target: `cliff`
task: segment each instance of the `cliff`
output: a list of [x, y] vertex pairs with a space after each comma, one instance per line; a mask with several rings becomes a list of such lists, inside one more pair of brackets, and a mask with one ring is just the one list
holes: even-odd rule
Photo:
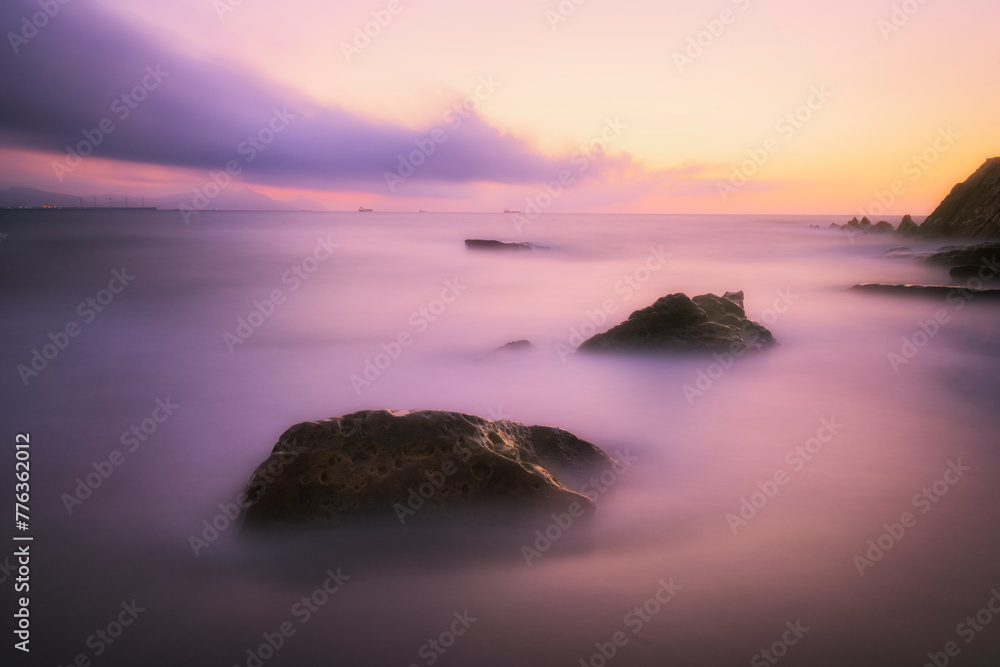
[[919, 228], [922, 233], [929, 236], [953, 236], [973, 238], [991, 238], [1000, 237], [1000, 156], [989, 159], [965, 181], [955, 186], [950, 193]]

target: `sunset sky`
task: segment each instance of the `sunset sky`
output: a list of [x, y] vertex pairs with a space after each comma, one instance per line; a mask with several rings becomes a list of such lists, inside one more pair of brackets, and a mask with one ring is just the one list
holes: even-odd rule
[[[334, 2], [239, 0], [7, 1], [0, 12], [5, 37], [0, 106], [0, 187], [23, 186], [73, 194], [163, 195], [200, 189], [231, 162], [239, 168], [228, 189], [250, 188], [282, 201], [302, 196], [333, 209], [476, 211], [523, 207], [566, 171], [568, 184], [547, 210], [555, 212], [718, 213], [860, 213], [899, 180], [886, 214], [928, 214], [952, 186], [1000, 151], [1000, 47], [996, 36], [1000, 7], [994, 0], [808, 3], [790, 0], [720, 0], [696, 3], [667, 0], [511, 0], [489, 3], [449, 0]], [[89, 139], [102, 138], [77, 166], [65, 150]], [[422, 145], [434, 152], [410, 157]], [[263, 149], [247, 148], [250, 135]], [[99, 132], [105, 118], [115, 129]]]

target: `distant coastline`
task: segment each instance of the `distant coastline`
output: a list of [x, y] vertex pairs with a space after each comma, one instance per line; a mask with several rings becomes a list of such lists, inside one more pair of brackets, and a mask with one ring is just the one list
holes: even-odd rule
[[78, 206], [74, 207], [68, 206], [60, 206], [46, 205], [44, 206], [10, 206], [0, 207], [0, 210], [66, 210], [77, 211], [86, 210], [107, 211], [112, 210], [116, 211], [123, 210], [128, 210], [132, 211], [139, 210], [147, 211], [164, 210], [169, 209], [159, 209], [154, 206], [126, 207], [127, 206], [117, 207], [90, 207]]

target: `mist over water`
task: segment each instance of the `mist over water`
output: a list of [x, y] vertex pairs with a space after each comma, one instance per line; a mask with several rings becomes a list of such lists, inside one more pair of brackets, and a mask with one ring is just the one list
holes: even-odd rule
[[[286, 621], [295, 631], [263, 665], [426, 665], [513, 665], [594, 665], [617, 631], [626, 638], [608, 665], [747, 665], [798, 622], [808, 629], [780, 658], [788, 665], [921, 665], [952, 640], [960, 650], [952, 665], [991, 665], [1000, 651], [1000, 618], [969, 639], [955, 628], [985, 607], [1000, 584], [1000, 505], [997, 402], [1000, 397], [1000, 311], [995, 303], [878, 296], [846, 291], [861, 282], [950, 284], [946, 268], [881, 255], [891, 246], [936, 250], [936, 244], [871, 235], [852, 239], [825, 226], [843, 217], [550, 215], [518, 231], [506, 214], [202, 213], [186, 226], [176, 212], [34, 212], [0, 214], [3, 363], [4, 465], [13, 470], [13, 433], [32, 433], [32, 656], [42, 664], [69, 664], [83, 652], [97, 665], [176, 664], [238, 666]], [[522, 550], [553, 522], [489, 532], [439, 526], [426, 531], [358, 526], [342, 531], [246, 540], [231, 525], [195, 554], [191, 542], [238, 494], [287, 426], [370, 408], [442, 409], [564, 428], [633, 463], [601, 489], [593, 521], [572, 526], [528, 564]], [[744, 290], [748, 316], [767, 325], [781, 345], [739, 358], [573, 355], [581, 336], [605, 330], [663, 295]], [[26, 386], [17, 370], [72, 320], [81, 330]], [[146, 609], [99, 656], [87, 640], [133, 600]], [[65, 498], [115, 450], [125, 459], [69, 514]], [[464, 248], [465, 238], [525, 240], [545, 248], [532, 252], [477, 253]], [[135, 276], [92, 320], [79, 305], [106, 287], [117, 269]], [[168, 400], [178, 407], [131, 451], [121, 437]], [[339, 570], [350, 578], [303, 622], [302, 601]], [[914, 520], [878, 559], [859, 569], [858, 561], [907, 512]], [[465, 612], [477, 619], [441, 653], [427, 648]], [[487, 356], [496, 346], [530, 339], [538, 350]], [[669, 603], [649, 604], [665, 582], [675, 585]], [[263, 322], [237, 344], [239, 319]]]

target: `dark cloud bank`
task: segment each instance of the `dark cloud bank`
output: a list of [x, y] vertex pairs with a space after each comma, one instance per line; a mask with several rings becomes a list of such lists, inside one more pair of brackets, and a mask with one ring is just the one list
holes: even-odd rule
[[[373, 122], [338, 109], [313, 109], [307, 115], [291, 96], [239, 69], [195, 60], [175, 52], [90, 5], [67, 3], [34, 34], [25, 22], [41, 11], [36, 1], [7, 0], [0, 10], [6, 53], [0, 61], [4, 93], [0, 98], [0, 145], [66, 153], [66, 147], [99, 140], [94, 156], [176, 167], [219, 170], [232, 160], [239, 160], [245, 181], [274, 185], [330, 189], [350, 187], [389, 191], [384, 172], [398, 172], [400, 155], [411, 156], [419, 141], [435, 152], [416, 169], [411, 179], [447, 183], [489, 182], [528, 183], [551, 177], [556, 163], [533, 152], [523, 141], [502, 134], [474, 115], [453, 114], [441, 125], [444, 142], [429, 140], [431, 128], [421, 131]], [[277, 113], [286, 118], [285, 126], [263, 150], [255, 150], [247, 137], [270, 138], [267, 128]], [[396, 182], [396, 194], [407, 194], [405, 187]]]

